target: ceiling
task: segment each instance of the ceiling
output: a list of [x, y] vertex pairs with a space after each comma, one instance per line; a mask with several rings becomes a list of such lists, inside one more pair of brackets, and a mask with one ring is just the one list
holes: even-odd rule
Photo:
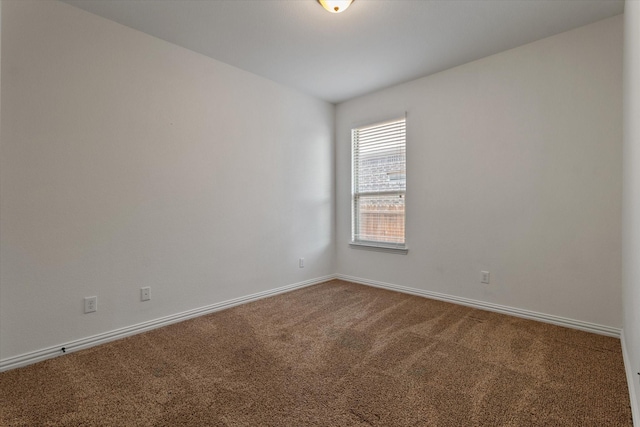
[[349, 9], [339, 14], [329, 14], [314, 0], [62, 0], [72, 5], [178, 45], [333, 103], [338, 103], [366, 93], [424, 76], [606, 18], [623, 13], [625, 0], [355, 0]]

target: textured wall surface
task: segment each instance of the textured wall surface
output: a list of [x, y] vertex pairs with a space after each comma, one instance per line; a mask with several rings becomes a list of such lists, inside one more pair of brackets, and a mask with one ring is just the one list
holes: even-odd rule
[[640, 425], [638, 410], [640, 406], [640, 329], [640, 134], [640, 54], [640, 2], [627, 0], [625, 4], [624, 75], [624, 157], [623, 238], [623, 282], [624, 326], [623, 331], [627, 354], [627, 367], [631, 381], [630, 388], [636, 424]]
[[[0, 359], [12, 356], [242, 296], [334, 273], [333, 156], [334, 106], [272, 82], [64, 4], [51, 1], [9, 1], [2, 4], [2, 94], [0, 302]], [[83, 297], [98, 295], [98, 312], [83, 315]], [[151, 286], [152, 300], [140, 303], [141, 286]], [[300, 256], [306, 259], [305, 269], [297, 268]]]
[[[338, 105], [336, 118], [337, 186], [337, 248], [338, 274], [420, 289], [618, 328], [621, 324], [622, 60], [623, 17], [618, 16]], [[404, 115], [407, 111], [407, 256], [350, 248], [350, 128]], [[491, 272], [491, 284], [480, 284], [480, 271]]]

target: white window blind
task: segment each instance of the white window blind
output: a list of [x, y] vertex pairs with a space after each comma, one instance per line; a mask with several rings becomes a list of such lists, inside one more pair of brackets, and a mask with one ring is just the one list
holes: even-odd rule
[[354, 129], [352, 131], [353, 184], [352, 195], [352, 243], [395, 248], [405, 248], [405, 204], [406, 182], [406, 118]]

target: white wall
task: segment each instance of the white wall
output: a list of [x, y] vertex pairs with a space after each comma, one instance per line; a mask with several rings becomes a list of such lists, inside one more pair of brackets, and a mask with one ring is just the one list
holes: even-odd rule
[[[258, 77], [55, 1], [2, 0], [2, 25], [0, 177], [0, 360], [237, 297], [336, 273], [520, 308], [618, 328], [622, 326], [621, 307], [622, 17], [616, 17], [339, 105], [335, 126], [338, 146], [334, 154], [334, 107]], [[408, 111], [409, 178], [408, 195], [408, 256], [348, 248], [350, 217], [350, 129], [354, 126], [398, 116]], [[625, 334], [634, 366], [640, 366], [639, 322], [631, 307], [640, 297], [633, 268], [625, 268]], [[98, 295], [98, 313], [82, 314], [82, 297]], [[637, 255], [640, 236], [625, 241], [626, 256]], [[139, 303], [139, 287], [152, 287], [152, 302]], [[492, 272], [492, 284], [480, 285], [480, 269]], [[624, 183], [640, 183], [627, 168]], [[304, 270], [297, 267], [299, 256], [307, 259]]]
[[623, 291], [624, 313], [623, 340], [625, 344], [627, 368], [635, 423], [640, 426], [638, 407], [640, 407], [640, 353], [640, 120], [640, 1], [628, 0], [625, 2], [624, 71], [624, 129], [623, 202]]
[[[2, 130], [0, 192], [0, 360], [244, 295], [334, 274], [334, 106], [192, 52], [93, 15], [63, 3], [48, 1], [11, 0], [2, 2]], [[98, 295], [98, 313], [83, 314], [83, 296]], [[151, 286], [152, 301], [139, 302], [139, 287]], [[298, 257], [306, 258], [306, 268], [298, 269]]]
[[[4, 1], [0, 0], [0, 84], [2, 80], [1, 77], [1, 71], [2, 67], [1, 65], [2, 61], [1, 60], [2, 56], [1, 52], [2, 40], [2, 10], [3, 2]], [[0, 86], [0, 157], [2, 153], [2, 137], [1, 122], [2, 124], [1, 115], [1, 106], [2, 102], [1, 89], [1, 83]], [[2, 317], [0, 312], [0, 350], [1, 352], [2, 342], [1, 338], [2, 334]], [[0, 281], [0, 311], [2, 307], [1, 305], [2, 297], [2, 287]], [[1, 160], [0, 162], [0, 185], [1, 183]], [[1, 239], [1, 232], [2, 228], [0, 224], [0, 241]], [[0, 258], [2, 251], [0, 242]], [[2, 201], [0, 192], [0, 206]], [[0, 358], [1, 361], [1, 355]]]
[[[617, 328], [622, 327], [621, 283], [622, 17], [618, 16], [338, 105], [336, 110], [337, 194], [337, 268], [340, 275], [414, 288]], [[350, 128], [402, 115], [407, 110], [408, 165], [407, 202], [407, 256], [350, 248]], [[491, 271], [491, 285], [480, 284], [480, 270]]]

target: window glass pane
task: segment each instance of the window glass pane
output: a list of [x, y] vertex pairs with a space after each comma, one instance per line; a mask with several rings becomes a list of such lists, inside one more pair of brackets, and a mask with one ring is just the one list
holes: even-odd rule
[[405, 118], [380, 124], [354, 129], [352, 133], [353, 143], [353, 198], [352, 241], [357, 242], [378, 243], [403, 247], [405, 242], [405, 217], [406, 163], [406, 125]]
[[406, 186], [405, 161], [405, 157], [404, 150], [399, 150], [392, 153], [388, 153], [385, 155], [363, 155], [359, 156], [357, 165], [358, 169], [357, 193], [368, 193], [384, 191], [393, 191], [404, 190]]
[[397, 244], [404, 243], [405, 233], [405, 201], [403, 193], [393, 195], [369, 196], [359, 196], [357, 199], [357, 207], [358, 217], [356, 234], [357, 240], [364, 241], [391, 243]]

